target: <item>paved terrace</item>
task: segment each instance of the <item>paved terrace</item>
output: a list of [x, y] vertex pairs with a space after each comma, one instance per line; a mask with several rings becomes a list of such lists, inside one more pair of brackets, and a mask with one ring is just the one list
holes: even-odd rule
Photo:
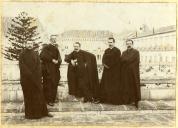
[[100, 104], [86, 103], [70, 101], [61, 101], [55, 104], [55, 106], [51, 107], [48, 106], [49, 110], [54, 116], [53, 118], [46, 117], [41, 119], [33, 120], [29, 120], [24, 118], [24, 115], [23, 110], [24, 112], [23, 104], [22, 102], [16, 103], [8, 102], [10, 103], [2, 103], [2, 124], [6, 124], [27, 125], [80, 125], [101, 125], [130, 126], [165, 126], [170, 127], [175, 126], [175, 100], [169, 101], [171, 100], [150, 101], [144, 100], [146, 101], [141, 101], [139, 104], [139, 109], [137, 110], [134, 106], [130, 105], [120, 105]]

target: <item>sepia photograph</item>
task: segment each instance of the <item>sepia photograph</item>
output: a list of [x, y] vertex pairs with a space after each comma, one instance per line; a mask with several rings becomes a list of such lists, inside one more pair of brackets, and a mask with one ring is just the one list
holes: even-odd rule
[[170, 2], [160, 3], [156, 2], [152, 3], [106, 2], [83, 2], [33, 1], [8, 1], [2, 2], [1, 29], [1, 70], [1, 125], [26, 126], [107, 126], [130, 127], [176, 127], [176, 51], [177, 11], [176, 3]]

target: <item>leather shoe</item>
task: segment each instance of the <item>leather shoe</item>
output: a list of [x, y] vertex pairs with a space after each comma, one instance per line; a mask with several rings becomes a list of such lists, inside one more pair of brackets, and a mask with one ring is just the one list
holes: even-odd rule
[[48, 103], [49, 106], [54, 106], [54, 103]]
[[136, 100], [135, 105], [135, 106], [138, 110], [138, 102]]
[[47, 117], [53, 117], [53, 115], [49, 113], [48, 112]]
[[98, 100], [96, 100], [94, 101], [92, 102], [96, 104], [102, 103]]

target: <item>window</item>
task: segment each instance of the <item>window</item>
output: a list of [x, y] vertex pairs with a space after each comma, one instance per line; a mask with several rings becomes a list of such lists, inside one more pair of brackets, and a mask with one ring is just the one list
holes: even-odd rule
[[162, 62], [163, 60], [162, 56], [160, 56], [160, 60], [158, 61]]
[[177, 57], [172, 57], [172, 62], [175, 62], [176, 58]]
[[157, 56], [155, 54], [154, 59], [155, 64], [157, 61]]
[[145, 62], [147, 62], [147, 56], [145, 56]]
[[165, 62], [168, 62], [169, 61], [167, 55], [165, 58]]
[[150, 64], [152, 61], [152, 56], [150, 56], [149, 61]]

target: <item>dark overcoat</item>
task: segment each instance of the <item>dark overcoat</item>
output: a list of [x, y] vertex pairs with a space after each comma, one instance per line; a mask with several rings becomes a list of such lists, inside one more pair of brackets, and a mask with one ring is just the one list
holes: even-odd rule
[[86, 55], [86, 61], [87, 65], [86, 68], [87, 72], [87, 76], [89, 83], [89, 89], [91, 90], [92, 96], [94, 99], [99, 99], [99, 94], [100, 90], [99, 81], [98, 74], [97, 63], [95, 55], [91, 53], [84, 51], [84, 52]]
[[22, 88], [24, 97], [25, 111], [25, 117], [28, 118], [32, 119], [39, 118], [45, 116], [47, 116], [48, 113], [47, 108], [44, 97], [43, 92], [41, 81], [41, 72], [40, 59], [37, 53], [32, 50], [26, 49], [20, 54], [19, 60], [20, 76], [20, 81]]
[[[60, 53], [57, 47], [50, 44], [46, 46], [41, 50], [40, 57], [42, 61], [42, 65], [43, 81], [44, 91], [45, 97], [47, 102], [55, 102], [55, 100], [57, 92], [57, 87], [59, 83], [60, 77], [60, 70], [59, 70], [62, 60], [60, 54]], [[58, 64], [54, 64], [52, 61], [52, 59], [58, 60]]]
[[101, 102], [109, 103], [114, 104], [119, 104], [120, 98], [119, 85], [120, 87], [120, 59], [121, 53], [119, 49], [115, 47], [114, 47], [111, 49], [109, 48], [105, 50], [102, 60], [103, 65], [109, 66], [107, 67], [109, 68], [105, 67], [104, 68], [101, 80], [101, 89], [100, 96]]
[[122, 97], [123, 95], [122, 102], [125, 104], [134, 102], [138, 102], [141, 98], [140, 83], [140, 79], [139, 66], [140, 60], [139, 51], [135, 49], [132, 48], [132, 49], [124, 51], [122, 54], [121, 59], [121, 75]]
[[[99, 85], [97, 68], [96, 57], [91, 53], [81, 50], [80, 50], [77, 56], [75, 54], [77, 53], [74, 51], [70, 54], [66, 56], [65, 60], [68, 64], [69, 62], [68, 68], [67, 79], [68, 77], [69, 94], [72, 95], [79, 97], [82, 97], [86, 95], [89, 97], [97, 98], [99, 93], [98, 94], [99, 89]], [[77, 59], [78, 61], [78, 66], [76, 67], [72, 66], [71, 61], [73, 59]], [[80, 87], [83, 86], [85, 87]]]

